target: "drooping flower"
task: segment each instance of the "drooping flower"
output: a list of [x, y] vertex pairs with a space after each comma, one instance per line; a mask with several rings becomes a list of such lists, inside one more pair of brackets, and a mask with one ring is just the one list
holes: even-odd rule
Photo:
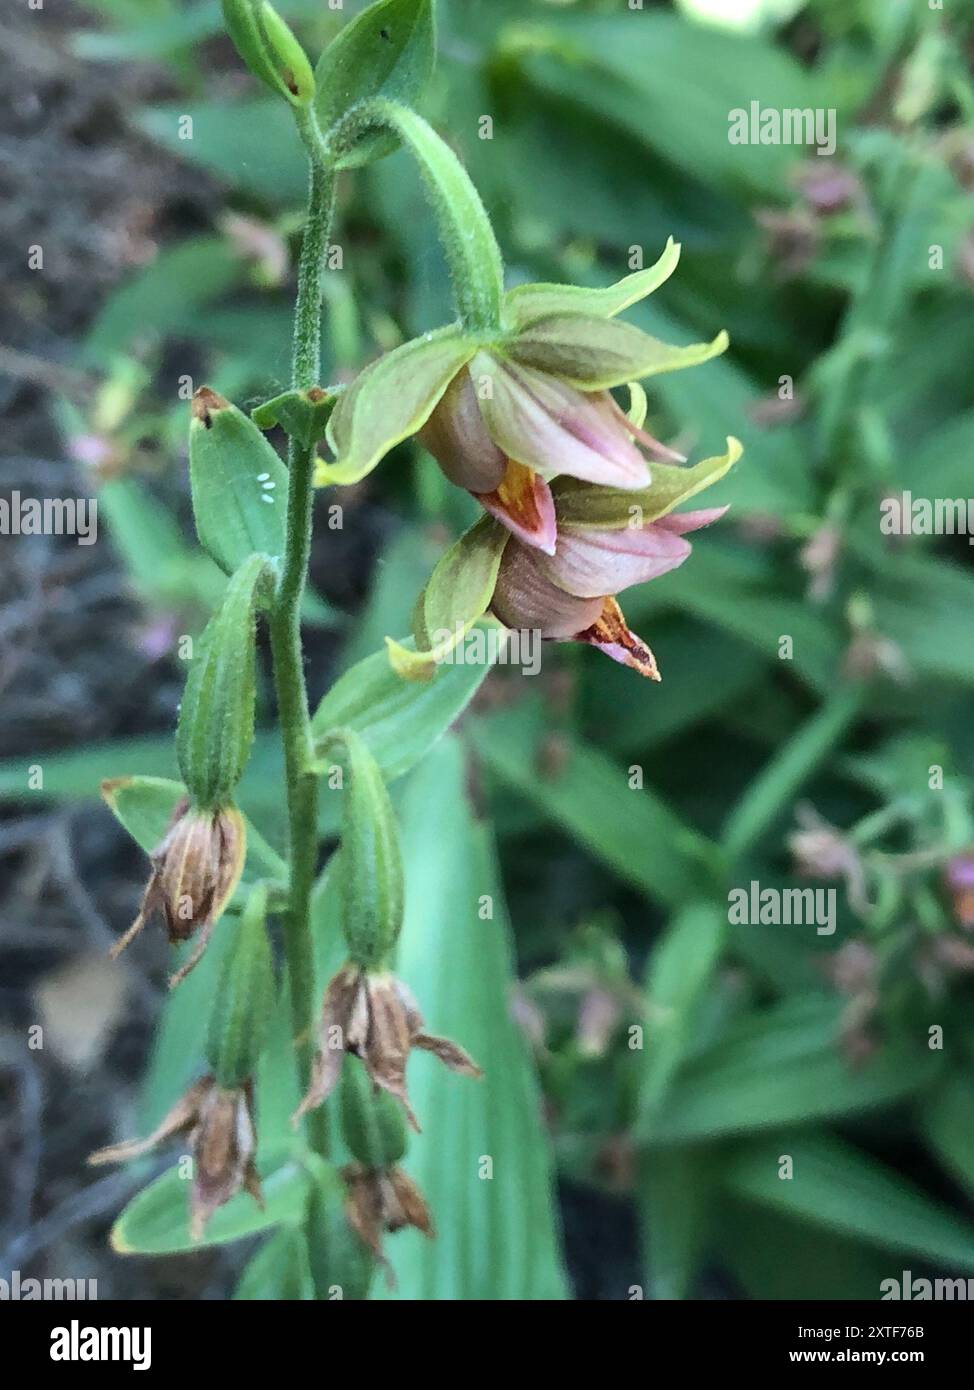
[[581, 641], [597, 647], [614, 660], [631, 667], [652, 680], [661, 679], [654, 655], [648, 646], [630, 630], [615, 595], [632, 586], [652, 580], [681, 565], [692, 551], [685, 535], [711, 523], [725, 513], [725, 507], [669, 515], [641, 525], [617, 529], [584, 528], [559, 522], [555, 552], [551, 557], [511, 540], [504, 550], [491, 608], [494, 615], [509, 628], [536, 629], [545, 639]]
[[383, 1236], [385, 1232], [393, 1233], [410, 1226], [433, 1239], [434, 1233], [432, 1218], [424, 1196], [415, 1182], [399, 1166], [371, 1167], [361, 1163], [353, 1163], [341, 1170], [347, 1193], [346, 1210], [350, 1226], [378, 1259], [384, 1263]]
[[[178, 804], [165, 837], [150, 856], [152, 870], [137, 917], [110, 952], [115, 959], [157, 912], [163, 917], [170, 943], [179, 944], [199, 933], [199, 944], [190, 959], [172, 978], [169, 984], [176, 985], [199, 963], [215, 927], [240, 880], [246, 855], [246, 824], [240, 812], [232, 805], [216, 811], [199, 811], [186, 798]], [[103, 784], [103, 794], [110, 799], [116, 784], [109, 782]]]
[[100, 1150], [89, 1156], [88, 1163], [95, 1166], [138, 1158], [171, 1138], [184, 1135], [189, 1137], [193, 1159], [193, 1180], [190, 1198], [190, 1227], [193, 1240], [200, 1240], [211, 1215], [240, 1191], [247, 1191], [263, 1207], [263, 1193], [255, 1162], [257, 1143], [251, 1082], [235, 1088], [222, 1088], [211, 1074], [197, 1082], [181, 1097], [146, 1140], [132, 1141]]
[[341, 398], [330, 420], [328, 438], [337, 460], [318, 471], [320, 482], [352, 483], [365, 475], [399, 442], [417, 433], [451, 480], [474, 494], [524, 545], [554, 555], [557, 537], [551, 481], [562, 475], [605, 486], [631, 491], [648, 487], [651, 471], [636, 441], [660, 458], [682, 459], [624, 414], [609, 392], [615, 387], [701, 363], [726, 350], [727, 336], [722, 332], [711, 342], [672, 348], [614, 316], [661, 285], [675, 270], [681, 248], [671, 240], [657, 263], [603, 290], [546, 284], [517, 286], [503, 297], [503, 326], [489, 342], [454, 325], [406, 343], [368, 367]]
[[432, 1052], [452, 1070], [477, 1078], [483, 1074], [464, 1049], [451, 1041], [425, 1032], [423, 1019], [409, 989], [389, 972], [370, 972], [349, 963], [332, 980], [325, 991], [319, 1035], [319, 1045], [311, 1085], [294, 1117], [296, 1122], [305, 1112], [321, 1104], [333, 1091], [339, 1079], [346, 1052], [360, 1057], [374, 1085], [400, 1101], [414, 1130], [421, 1129], [409, 1103], [406, 1084], [406, 1064], [413, 1047]]

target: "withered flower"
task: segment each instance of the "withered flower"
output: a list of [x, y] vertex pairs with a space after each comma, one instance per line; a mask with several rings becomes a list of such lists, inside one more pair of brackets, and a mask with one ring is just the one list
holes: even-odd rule
[[237, 1088], [222, 1088], [213, 1076], [208, 1075], [193, 1085], [168, 1113], [154, 1132], [144, 1140], [132, 1141], [100, 1150], [89, 1156], [88, 1163], [94, 1165], [127, 1161], [141, 1156], [173, 1137], [185, 1135], [189, 1137], [194, 1167], [190, 1204], [190, 1227], [193, 1240], [199, 1240], [212, 1214], [239, 1192], [245, 1190], [263, 1207], [263, 1194], [255, 1163], [257, 1138], [254, 1120], [252, 1083], [248, 1082]]
[[435, 1235], [431, 1215], [423, 1194], [413, 1180], [400, 1167], [372, 1168], [360, 1163], [353, 1163], [341, 1170], [347, 1191], [346, 1211], [350, 1226], [377, 1258], [385, 1264], [382, 1241], [385, 1232], [394, 1233], [406, 1227], [414, 1227], [431, 1239]]
[[375, 1087], [386, 1091], [402, 1104], [411, 1125], [419, 1133], [420, 1127], [407, 1097], [406, 1067], [410, 1051], [415, 1048], [432, 1052], [454, 1071], [477, 1078], [483, 1073], [461, 1046], [424, 1031], [424, 1020], [409, 989], [390, 972], [373, 973], [349, 963], [332, 979], [325, 992], [318, 1047], [311, 1085], [294, 1117], [295, 1122], [309, 1110], [319, 1105], [332, 1093], [338, 1081], [345, 1053], [353, 1053], [361, 1059]]
[[[186, 964], [171, 977], [170, 986], [175, 986], [199, 963], [215, 927], [240, 880], [246, 855], [246, 825], [240, 812], [232, 805], [216, 811], [203, 811], [192, 807], [186, 798], [178, 804], [166, 835], [151, 855], [152, 870], [137, 917], [110, 953], [115, 959], [141, 930], [154, 913], [161, 913], [171, 944], [181, 943], [199, 932], [198, 946]], [[103, 784], [103, 793], [111, 796], [112, 783]]]

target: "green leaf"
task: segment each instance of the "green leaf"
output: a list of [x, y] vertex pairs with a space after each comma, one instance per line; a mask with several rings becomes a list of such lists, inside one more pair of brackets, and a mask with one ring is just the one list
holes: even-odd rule
[[[230, 103], [192, 102], [193, 139], [185, 140], [186, 101], [164, 106], [144, 108], [135, 115], [136, 126], [182, 161], [191, 161], [222, 179], [273, 204], [298, 204], [307, 192], [307, 160], [294, 129], [293, 114], [289, 106], [276, 98]], [[187, 314], [168, 282], [171, 311], [192, 325], [195, 316]], [[244, 267], [237, 257], [238, 276]], [[268, 150], [274, 150], [274, 158], [268, 158]], [[235, 341], [236, 352], [242, 345]]]
[[421, 429], [455, 376], [475, 354], [477, 346], [452, 327], [409, 342], [384, 355], [363, 371], [340, 399], [328, 426], [328, 439], [337, 459], [318, 471], [322, 483], [352, 484], [368, 474], [392, 448]]
[[256, 690], [255, 618], [260, 589], [271, 577], [271, 568], [265, 555], [251, 555], [230, 579], [222, 605], [204, 630], [189, 672], [180, 711], [176, 743], [180, 770], [196, 805], [206, 809], [227, 804], [243, 774], [253, 745]]
[[727, 913], [716, 907], [701, 904], [688, 907], [670, 925], [654, 949], [650, 962], [647, 985], [645, 1055], [639, 1098], [640, 1112], [648, 1118], [657, 1112], [664, 1101], [691, 1039], [695, 1008], [707, 990], [721, 957], [727, 934]]
[[557, 776], [540, 774], [542, 744], [550, 728], [543, 708], [526, 702], [520, 711], [473, 719], [468, 726], [477, 750], [489, 769], [574, 837], [588, 851], [626, 881], [655, 900], [671, 906], [681, 906], [716, 881], [718, 866], [716, 850], [704, 837], [687, 826], [647, 787], [637, 791], [629, 786], [627, 768], [616, 764], [597, 748], [564, 737], [564, 760]]
[[422, 759], [468, 706], [490, 670], [489, 660], [482, 665], [465, 664], [439, 667], [432, 680], [424, 683], [403, 681], [390, 666], [387, 651], [378, 652], [357, 663], [335, 683], [320, 703], [311, 723], [316, 745], [332, 729], [345, 726], [361, 734], [388, 782], [402, 775]]
[[229, 576], [256, 552], [278, 561], [284, 554], [288, 474], [280, 458], [252, 420], [220, 396], [204, 387], [195, 393], [190, 431], [190, 470], [194, 513], [200, 542]]
[[308, 1258], [308, 1243], [303, 1231], [284, 1226], [268, 1238], [247, 1264], [233, 1293], [234, 1301], [306, 1301], [314, 1298]]
[[896, 1036], [862, 1065], [854, 1068], [842, 1054], [840, 1040], [842, 1001], [829, 996], [808, 995], [786, 1000], [739, 1023], [716, 1045], [691, 1062], [678, 1076], [659, 1115], [641, 1115], [638, 1132], [645, 1143], [671, 1145], [825, 1117], [839, 1117], [892, 1105], [928, 1086], [938, 1067], [938, 1059], [923, 1046], [904, 1035]]
[[698, 366], [725, 352], [730, 342], [723, 330], [711, 342], [679, 347], [666, 344], [625, 322], [577, 313], [566, 313], [539, 320], [522, 330], [505, 347], [506, 354], [520, 364], [553, 375], [585, 392], [600, 391], [661, 374]]
[[[857, 1149], [821, 1134], [795, 1132], [748, 1144], [729, 1160], [723, 1172], [727, 1188], [733, 1194], [831, 1230], [853, 1236], [889, 1250], [917, 1255], [960, 1269], [974, 1269], [974, 1227]], [[779, 1176], [781, 1155], [793, 1158], [793, 1178]]]
[[947, 1169], [970, 1193], [974, 1193], [974, 1085], [966, 1075], [952, 1074], [944, 1078], [942, 1085], [937, 1088], [923, 1108], [921, 1119], [921, 1131], [926, 1142]]
[[[432, 73], [436, 54], [435, 18], [431, 0], [379, 0], [349, 22], [323, 53], [316, 68], [316, 112], [326, 135], [355, 105], [381, 97], [416, 105]], [[393, 151], [399, 143], [395, 136], [386, 132], [366, 134], [336, 162], [338, 168], [348, 168], [367, 164]]]
[[673, 274], [679, 262], [681, 246], [670, 236], [661, 256], [654, 265], [630, 275], [611, 286], [599, 288], [548, 283], [518, 285], [506, 294], [504, 302], [507, 317], [511, 327], [520, 330], [540, 319], [557, 315], [578, 314], [610, 318], [652, 293]]
[[722, 478], [742, 457], [743, 447], [738, 440], [728, 436], [726, 454], [705, 459], [690, 467], [680, 467], [654, 462], [651, 466], [651, 486], [635, 491], [598, 487], [565, 477], [558, 479], [553, 487], [560, 522], [577, 527], [599, 529], [622, 529], [632, 525], [635, 517], [641, 525], [657, 520]]
[[[415, 1231], [403, 1231], [386, 1246], [399, 1282], [395, 1293], [378, 1285], [373, 1296], [409, 1299], [541, 1299], [565, 1297], [566, 1287], [558, 1245], [551, 1158], [542, 1123], [540, 1095], [525, 1043], [511, 1016], [512, 946], [497, 866], [487, 831], [475, 823], [466, 797], [463, 756], [453, 738], [442, 741], [411, 778], [403, 807], [404, 856], [407, 869], [407, 911], [396, 971], [414, 991], [430, 1030], [458, 1041], [487, 1071], [480, 1081], [452, 1074], [430, 1055], [414, 1053], [409, 1065], [410, 1093], [424, 1130], [412, 1139], [404, 1165], [428, 1198], [438, 1233], [434, 1243]], [[486, 893], [492, 904], [492, 917], [482, 920], [477, 907]], [[490, 1181], [481, 1176], [484, 1155], [494, 1162]]]
[[263, 1210], [249, 1194], [241, 1193], [214, 1214], [200, 1240], [191, 1239], [188, 1221], [189, 1181], [180, 1175], [179, 1165], [169, 1170], [138, 1194], [125, 1208], [112, 1227], [111, 1246], [119, 1254], [167, 1254], [184, 1253], [250, 1236], [284, 1223], [297, 1224], [302, 1218], [307, 1197], [308, 1176], [305, 1170], [291, 1161], [269, 1166], [269, 1175], [262, 1174], [265, 1203]]
[[435, 567], [418, 604], [415, 625], [416, 649], [411, 649], [387, 637], [389, 660], [397, 674], [409, 681], [430, 681], [434, 676], [438, 665], [448, 660], [478, 619], [482, 618], [492, 601], [503, 553], [510, 533], [491, 517], [483, 517], [450, 548]]
[[720, 1170], [719, 1161], [712, 1153], [698, 1148], [651, 1151], [640, 1156], [637, 1198], [648, 1285], [653, 1298], [659, 1300], [684, 1299], [692, 1295], [694, 1281], [703, 1256], [709, 1216]]
[[809, 721], [803, 725], [751, 782], [744, 795], [733, 807], [724, 834], [724, 842], [729, 858], [736, 859], [743, 855], [792, 802], [802, 786], [843, 740], [864, 709], [867, 699], [865, 687], [845, 685], [836, 687]]

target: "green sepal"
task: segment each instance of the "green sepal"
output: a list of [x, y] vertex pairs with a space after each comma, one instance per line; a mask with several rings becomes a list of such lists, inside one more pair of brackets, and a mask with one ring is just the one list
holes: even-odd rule
[[391, 664], [398, 675], [409, 680], [430, 680], [435, 675], [437, 666], [449, 656], [479, 619], [483, 618], [492, 601], [501, 560], [511, 534], [492, 517], [483, 517], [448, 550], [435, 567], [417, 604], [414, 619], [415, 651], [388, 637], [386, 641]]
[[352, 484], [368, 474], [392, 448], [422, 428], [455, 376], [475, 356], [477, 344], [451, 327], [405, 343], [367, 367], [341, 396], [328, 424], [328, 441], [337, 459], [320, 469], [317, 476], [322, 483]]
[[343, 1137], [352, 1155], [369, 1168], [387, 1168], [403, 1159], [409, 1144], [403, 1106], [386, 1092], [376, 1088], [362, 1065], [348, 1062], [342, 1069], [340, 1085], [340, 1100]]
[[255, 619], [259, 588], [271, 581], [274, 572], [266, 556], [252, 555], [229, 581], [222, 605], [203, 631], [189, 674], [180, 711], [176, 745], [179, 768], [194, 803], [203, 808], [218, 807], [228, 802], [247, 765], [254, 733], [255, 681]]
[[[431, 0], [381, 0], [358, 15], [342, 29], [321, 56], [315, 73], [317, 118], [324, 132], [330, 131], [355, 106], [382, 96], [416, 105], [433, 71], [436, 51], [435, 17]], [[400, 140], [388, 131], [365, 131], [335, 162], [338, 169], [365, 165], [396, 150]]]
[[654, 375], [697, 366], [724, 352], [730, 343], [726, 332], [722, 330], [712, 342], [679, 347], [666, 344], [626, 322], [578, 313], [562, 313], [538, 320], [522, 331], [505, 348], [507, 355], [515, 361], [533, 369], [548, 373], [586, 392], [604, 390]]
[[662, 254], [654, 265], [633, 273], [610, 287], [591, 288], [553, 283], [540, 283], [520, 285], [507, 292], [504, 302], [506, 320], [514, 329], [519, 330], [539, 319], [566, 313], [578, 313], [607, 318], [611, 318], [652, 293], [674, 273], [680, 258], [681, 246], [670, 237]]
[[322, 741], [322, 748], [342, 770], [342, 796], [341, 847], [336, 868], [341, 895], [343, 929], [352, 962], [366, 969], [380, 969], [386, 964], [400, 932], [404, 913], [404, 880], [398, 825], [386, 785], [378, 765], [363, 738], [349, 728], [339, 728]]
[[325, 437], [330, 418], [341, 393], [326, 391], [317, 386], [306, 391], [290, 390], [275, 397], [251, 411], [251, 418], [261, 431], [266, 431], [279, 424], [289, 436], [305, 446], [312, 446]]
[[220, 1085], [227, 1088], [240, 1087], [254, 1075], [266, 1041], [275, 1001], [275, 981], [267, 927], [268, 889], [266, 883], [258, 883], [251, 891], [225, 952], [210, 1019], [207, 1047], [208, 1062]]
[[651, 466], [652, 481], [648, 488], [632, 491], [599, 487], [564, 477], [557, 480], [553, 488], [559, 524], [581, 529], [625, 529], [635, 524], [641, 526], [659, 519], [724, 476], [742, 458], [743, 446], [736, 438], [727, 437], [727, 453], [703, 460], [689, 468], [654, 462]]
[[318, 1301], [361, 1300], [367, 1298], [375, 1266], [375, 1258], [349, 1224], [346, 1211], [346, 1190], [341, 1174], [335, 1166], [311, 1154], [308, 1159], [309, 1181], [305, 1226], [308, 1240], [308, 1254], [315, 1296]]
[[226, 574], [233, 574], [253, 553], [262, 553], [277, 561], [284, 553], [289, 474], [279, 456], [251, 419], [225, 399], [203, 386], [194, 396], [189, 451], [193, 507], [199, 541]]
[[254, 0], [222, 0], [225, 26], [239, 54], [252, 73], [279, 95], [295, 105], [309, 105], [314, 95], [314, 77], [306, 54], [286, 23], [266, 0], [258, 6]]

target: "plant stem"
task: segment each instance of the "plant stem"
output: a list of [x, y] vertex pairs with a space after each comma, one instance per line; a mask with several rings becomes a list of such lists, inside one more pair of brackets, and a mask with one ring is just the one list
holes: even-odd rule
[[[289, 477], [284, 566], [269, 629], [285, 761], [288, 810], [290, 882], [284, 929], [291, 998], [292, 1026], [302, 1086], [309, 1084], [314, 1053], [314, 961], [310, 913], [317, 862], [318, 778], [310, 771], [313, 749], [301, 637], [300, 614], [311, 549], [315, 447], [290, 440]], [[294, 331], [292, 386], [304, 391], [317, 384], [320, 364], [321, 279], [334, 210], [334, 175], [323, 163], [306, 130], [302, 129], [311, 160], [308, 215], [300, 257]], [[310, 1138], [317, 1152], [326, 1152], [328, 1134], [323, 1110], [319, 1109], [309, 1119]]]

